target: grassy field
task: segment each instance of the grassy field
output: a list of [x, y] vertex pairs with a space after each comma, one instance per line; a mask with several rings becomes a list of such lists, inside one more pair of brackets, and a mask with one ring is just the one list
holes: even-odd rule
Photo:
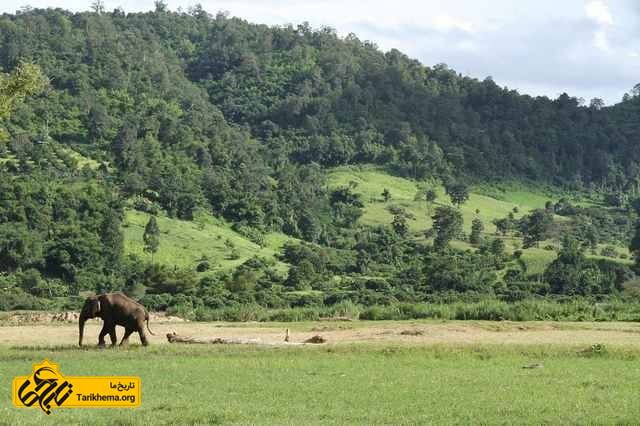
[[[210, 216], [206, 216], [199, 221], [186, 221], [159, 216], [157, 220], [160, 231], [160, 244], [158, 252], [154, 256], [154, 261], [171, 265], [189, 268], [195, 268], [202, 259], [208, 259], [213, 270], [230, 270], [255, 255], [272, 259], [279, 253], [282, 246], [291, 239], [283, 234], [275, 233], [267, 234], [265, 238], [265, 246], [261, 247], [245, 238], [236, 232], [227, 224]], [[149, 214], [133, 210], [127, 210], [124, 223], [125, 253], [136, 254], [143, 258], [150, 258], [150, 254], [143, 252], [143, 237], [144, 229], [149, 219]], [[239, 254], [238, 259], [231, 259], [230, 250], [225, 244], [227, 240], [231, 242]], [[276, 267], [284, 272], [289, 266], [276, 260]]]
[[[390, 224], [394, 216], [386, 209], [390, 206], [395, 205], [404, 208], [416, 217], [410, 221], [410, 228], [414, 231], [421, 231], [432, 226], [426, 202], [414, 199], [418, 189], [418, 184], [409, 180], [392, 176], [379, 169], [371, 167], [347, 167], [334, 169], [329, 176], [329, 185], [333, 187], [346, 186], [352, 181], [358, 184], [354, 191], [361, 194], [365, 205], [365, 213], [362, 218], [364, 224]], [[519, 212], [514, 214], [517, 219], [535, 208], [544, 207], [545, 195], [532, 192], [529, 199], [520, 194], [521, 202], [499, 200], [472, 191], [468, 201], [460, 207], [463, 216], [465, 232], [470, 232], [472, 220], [477, 217], [483, 221], [486, 233], [495, 233], [495, 227], [491, 222], [495, 219], [506, 217], [515, 207]], [[432, 186], [439, 195], [433, 207], [445, 205], [451, 206], [449, 198], [445, 193], [443, 187], [439, 185]], [[392, 197], [388, 203], [383, 202], [381, 194], [383, 188], [387, 188], [390, 192]], [[541, 201], [541, 205], [537, 205], [537, 200]]]
[[[161, 233], [159, 250], [154, 256], [154, 260], [164, 264], [194, 269], [203, 260], [208, 260], [213, 270], [231, 270], [255, 255], [272, 259], [279, 253], [282, 246], [292, 238], [280, 233], [270, 233], [265, 236], [265, 245], [261, 247], [231, 229], [230, 224], [203, 213], [196, 221], [184, 221], [161, 216], [157, 218]], [[142, 235], [150, 215], [128, 208], [123, 225], [125, 244], [125, 254], [136, 254], [144, 258], [151, 255], [144, 253]], [[101, 163], [82, 154], [70, 147], [52, 143], [52, 157], [64, 167], [56, 153], [56, 149], [76, 160], [78, 170], [86, 166], [92, 169], [97, 169]], [[0, 164], [9, 161], [17, 161], [15, 154], [7, 150], [0, 157]], [[232, 259], [226, 241], [230, 242], [236, 250], [239, 256]], [[287, 264], [276, 261], [276, 268], [284, 272], [289, 269]]]
[[[504, 336], [502, 344], [483, 339], [466, 344], [445, 340], [429, 344], [413, 344], [401, 341], [350, 342], [300, 347], [154, 345], [147, 348], [133, 346], [123, 349], [76, 349], [71, 343], [31, 345], [0, 344], [0, 386], [5, 390], [0, 407], [0, 424], [346, 424], [409, 424], [424, 423], [447, 424], [634, 424], [640, 415], [637, 387], [640, 376], [640, 347], [638, 343], [622, 344], [607, 343], [598, 350], [589, 350], [589, 345], [559, 339], [561, 332], [585, 333], [585, 341], [625, 333], [635, 337], [638, 330], [633, 325], [603, 324], [561, 325], [556, 330], [550, 324], [524, 331], [498, 323], [483, 322], [466, 328], [456, 323], [417, 324], [445, 336], [482, 333]], [[48, 417], [36, 409], [17, 409], [10, 405], [8, 390], [13, 376], [30, 374], [31, 365], [45, 358], [59, 364], [63, 375], [136, 375], [142, 378], [142, 405], [134, 409], [58, 409]], [[535, 333], [555, 340], [555, 344], [542, 344], [540, 340], [530, 340], [525, 333]], [[397, 322], [387, 324], [376, 330], [403, 329], [417, 325]], [[366, 333], [370, 324], [357, 323], [351, 333]], [[280, 328], [281, 324], [267, 324], [258, 329], [247, 328], [246, 333], [255, 333], [261, 329]], [[327, 324], [298, 324], [298, 330], [307, 331]], [[226, 329], [211, 323], [209, 331]], [[508, 338], [523, 333], [521, 341]]]

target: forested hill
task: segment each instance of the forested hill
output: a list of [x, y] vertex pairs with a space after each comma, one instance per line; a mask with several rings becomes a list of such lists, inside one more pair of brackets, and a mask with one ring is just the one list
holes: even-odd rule
[[[640, 151], [636, 145], [640, 132], [640, 97], [632, 95], [618, 106], [603, 108], [598, 101], [583, 107], [578, 100], [564, 94], [557, 99], [533, 98], [501, 87], [489, 78], [481, 80], [461, 75], [443, 65], [425, 66], [396, 50], [384, 53], [373, 44], [359, 40], [354, 34], [340, 39], [331, 28], [315, 30], [306, 25], [282, 27], [256, 25], [220, 14], [214, 17], [197, 7], [186, 13], [169, 12], [161, 2], [153, 13], [126, 14], [121, 11], [73, 13], [62, 10], [24, 10], [16, 15], [3, 15], [0, 21], [0, 66], [9, 72], [22, 58], [37, 62], [52, 80], [52, 90], [19, 110], [9, 127], [14, 135], [27, 130], [32, 136], [40, 131], [46, 119], [51, 137], [63, 143], [79, 143], [107, 152], [121, 171], [128, 173], [132, 186], [143, 186], [159, 175], [152, 167], [181, 167], [181, 173], [189, 176], [194, 163], [201, 169], [227, 167], [234, 173], [268, 175], [290, 163], [332, 166], [356, 163], [377, 163], [393, 167], [397, 173], [416, 178], [452, 172], [482, 179], [512, 177], [575, 185], [593, 184], [613, 190], [629, 189], [640, 176]], [[175, 157], [165, 166], [155, 166], [154, 155]], [[261, 181], [240, 179], [246, 185]]]
[[[616, 295], [628, 287], [637, 294], [626, 246], [634, 256], [640, 252], [640, 227], [631, 239], [639, 207], [640, 149], [634, 145], [640, 136], [640, 85], [615, 106], [606, 108], [597, 99], [584, 106], [574, 97], [534, 98], [499, 87], [494, 81], [464, 77], [442, 65], [427, 67], [395, 50], [386, 53], [352, 35], [340, 39], [331, 29], [259, 26], [220, 14], [214, 17], [197, 7], [186, 13], [169, 12], [160, 0], [154, 12], [134, 14], [98, 10], [75, 14], [62, 10], [23, 10], [15, 15], [0, 15], [0, 309], [48, 307], [54, 299], [91, 292], [124, 291], [142, 300], [149, 308], [195, 310], [254, 304], [270, 308], [349, 304], [368, 305], [454, 299], [458, 293], [512, 301], [529, 297]], [[580, 188], [597, 189], [589, 200], [582, 198]]]

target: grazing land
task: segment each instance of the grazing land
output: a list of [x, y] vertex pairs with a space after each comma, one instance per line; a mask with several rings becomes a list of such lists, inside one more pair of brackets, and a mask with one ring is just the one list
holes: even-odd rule
[[[535, 423], [632, 423], [640, 414], [637, 385], [640, 375], [640, 325], [634, 323], [472, 322], [357, 322], [281, 324], [171, 323], [153, 324], [152, 346], [144, 348], [134, 343], [126, 349], [75, 348], [76, 326], [72, 324], [7, 326], [0, 328], [0, 385], [7, 390], [13, 376], [27, 374], [32, 364], [47, 358], [58, 363], [64, 375], [140, 375], [143, 384], [142, 405], [135, 409], [58, 409], [48, 417], [37, 410], [12, 408], [6, 396], [0, 410], [0, 423], [13, 424], [73, 423], [112, 424], [341, 424], [488, 423], [492, 424]], [[269, 342], [283, 341], [285, 327], [291, 327], [291, 341], [300, 341], [317, 333], [328, 339], [327, 344], [298, 347], [260, 347], [248, 345], [167, 345], [164, 333], [174, 331], [182, 335], [257, 338]], [[99, 326], [97, 322], [87, 327], [86, 342], [95, 341]]]
[[[154, 261], [168, 265], [194, 269], [200, 261], [206, 260], [212, 263], [212, 270], [231, 270], [253, 256], [258, 256], [274, 260], [278, 269], [286, 271], [287, 267], [284, 263], [276, 261], [275, 257], [286, 241], [296, 240], [281, 233], [268, 233], [262, 246], [250, 241], [231, 229], [227, 223], [210, 215], [202, 214], [197, 221], [187, 221], [161, 216], [157, 218], [160, 231], [160, 245], [158, 251], [154, 256]], [[124, 225], [125, 253], [138, 255], [142, 258], [150, 258], [150, 254], [144, 253], [143, 233], [150, 216], [149, 214], [133, 210], [127, 210]], [[231, 246], [237, 251], [237, 258], [230, 257]]]

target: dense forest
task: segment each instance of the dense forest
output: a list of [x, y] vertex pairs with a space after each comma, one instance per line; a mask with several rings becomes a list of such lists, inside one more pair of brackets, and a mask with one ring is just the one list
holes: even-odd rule
[[[162, 1], [152, 13], [126, 13], [120, 9], [74, 13], [59, 9], [27, 9], [0, 16], [0, 70], [7, 76], [26, 62], [36, 64], [49, 81], [44, 89], [12, 106], [11, 114], [0, 115], [0, 226], [0, 309], [49, 307], [54, 298], [63, 296], [71, 308], [80, 292], [124, 290], [156, 309], [178, 306], [213, 308], [251, 304], [269, 308], [334, 305], [347, 302], [366, 306], [490, 296], [512, 301], [530, 297], [616, 295], [635, 275], [629, 267], [613, 261], [588, 259], [583, 252], [605, 241], [640, 248], [640, 238], [631, 240], [640, 186], [640, 85], [615, 106], [605, 107], [598, 98], [586, 103], [564, 93], [556, 99], [523, 95], [486, 80], [463, 76], [443, 64], [428, 67], [396, 50], [385, 52], [352, 34], [341, 39], [331, 28], [312, 29], [309, 25], [274, 27], [251, 24], [222, 13], [212, 16], [198, 6], [186, 12], [170, 12]], [[253, 258], [229, 273], [206, 274], [205, 261], [190, 271], [123, 255], [122, 219], [127, 208], [190, 221], [203, 212], [228, 221], [235, 230], [260, 245], [266, 232], [279, 232], [296, 239], [283, 248], [279, 258], [291, 268], [283, 274], [265, 259]], [[536, 245], [549, 235], [570, 229], [554, 261], [543, 274], [529, 274], [518, 253], [507, 253], [500, 239], [480, 237], [484, 225], [475, 221], [469, 239], [474, 249], [465, 251], [449, 248], [449, 242], [462, 234], [462, 218], [455, 206], [465, 202], [468, 184], [511, 180], [544, 184], [570, 191], [596, 191], [613, 210], [582, 208], [561, 200], [517, 220], [508, 216], [495, 224], [501, 233], [523, 236], [524, 248]], [[407, 212], [396, 209], [393, 222], [381, 227], [361, 225], [364, 204], [356, 186], [328, 188], [325, 174], [330, 167], [377, 164], [391, 174], [420, 182], [442, 182], [454, 205], [435, 207], [425, 241], [417, 241], [406, 228]], [[155, 252], [157, 225], [149, 224], [144, 239], [150, 253]], [[573, 228], [553, 223], [554, 214], [572, 219]], [[421, 195], [427, 204], [433, 196], [427, 188]], [[72, 151], [94, 163], [81, 163]]]

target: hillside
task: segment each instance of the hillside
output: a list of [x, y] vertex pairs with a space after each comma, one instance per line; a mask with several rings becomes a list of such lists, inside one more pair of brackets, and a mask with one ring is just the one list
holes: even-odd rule
[[396, 50], [385, 52], [353, 35], [341, 39], [331, 29], [312, 29], [308, 25], [273, 27], [253, 24], [221, 14], [212, 17], [199, 6], [184, 12], [170, 12], [159, 2], [154, 12], [125, 14], [122, 10], [74, 13], [59, 9], [30, 9], [0, 16], [0, 65], [2, 82], [21, 82], [39, 69], [49, 78], [19, 92], [10, 84], [0, 85], [0, 100], [5, 106], [0, 117], [0, 283], [9, 307], [45, 306], [54, 298], [69, 298], [91, 291], [126, 291], [156, 309], [174, 308], [192, 312], [242, 306], [273, 308], [411, 303], [444, 300], [637, 297], [632, 251], [640, 250], [640, 235], [633, 237], [640, 204], [640, 152], [635, 143], [640, 134], [640, 92], [634, 91], [613, 107], [584, 106], [566, 93], [555, 99], [526, 97], [491, 80], [460, 75], [443, 64], [426, 66]]

